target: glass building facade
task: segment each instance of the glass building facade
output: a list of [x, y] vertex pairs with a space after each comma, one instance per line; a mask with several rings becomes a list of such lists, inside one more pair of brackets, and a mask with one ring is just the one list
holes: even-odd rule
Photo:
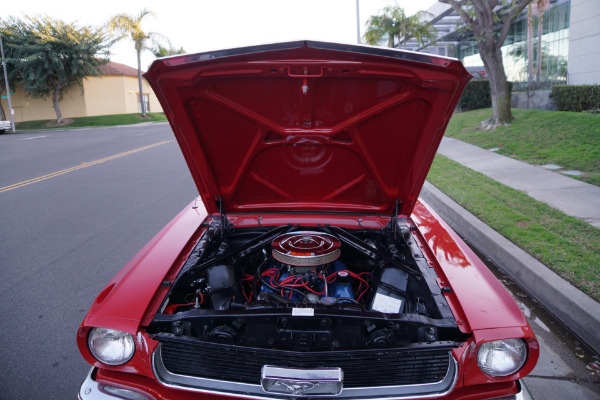
[[[542, 86], [567, 83], [567, 67], [569, 39], [570, 1], [555, 1], [543, 15], [543, 28], [541, 54], [540, 82]], [[513, 23], [502, 48], [503, 61], [508, 80], [514, 82], [516, 87], [527, 85], [528, 79], [527, 73], [528, 69], [527, 39], [528, 35], [527, 12], [525, 12]], [[477, 43], [473, 41], [462, 41], [457, 44], [457, 55], [467, 67], [481, 67], [483, 63], [478, 53]], [[534, 59], [533, 64], [534, 71], [533, 82], [535, 78], [538, 56], [537, 51], [539, 19], [534, 14], [532, 35]]]

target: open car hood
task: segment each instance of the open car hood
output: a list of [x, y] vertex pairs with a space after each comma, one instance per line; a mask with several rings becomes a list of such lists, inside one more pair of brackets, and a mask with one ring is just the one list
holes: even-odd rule
[[156, 60], [145, 75], [155, 92], [167, 116], [208, 212], [218, 213], [217, 197], [227, 213], [310, 212], [350, 212], [358, 214], [392, 214], [409, 215], [412, 211], [451, 115], [470, 76], [458, 60], [399, 50], [308, 41], [284, 43], [170, 57]]

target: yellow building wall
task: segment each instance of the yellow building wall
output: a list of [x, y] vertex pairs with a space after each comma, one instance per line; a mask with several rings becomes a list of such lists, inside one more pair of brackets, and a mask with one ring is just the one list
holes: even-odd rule
[[[36, 99], [26, 96], [22, 86], [17, 86], [14, 94], [11, 95], [11, 100], [15, 114], [14, 115], [15, 122], [35, 120], [56, 119], [56, 114], [50, 97], [43, 99]], [[86, 116], [86, 109], [81, 86], [75, 86], [70, 89], [64, 94], [63, 99], [58, 105], [62, 114], [63, 118], [70, 118]], [[9, 117], [8, 112], [9, 112], [7, 99], [2, 99], [2, 106], [7, 116], [7, 120]]]
[[102, 77], [90, 77], [83, 81], [84, 89], [84, 98], [87, 116], [107, 115], [116, 114], [123, 114], [127, 113], [125, 105], [125, 88], [123, 76], [104, 76]]
[[[136, 77], [127, 77], [125, 83], [126, 105], [127, 113], [138, 113], [139, 91], [139, 85]], [[163, 111], [155, 95], [147, 81], [143, 78], [142, 83], [143, 83], [142, 87], [143, 93], [149, 95], [149, 112], [161, 112]]]
[[[116, 114], [138, 113], [139, 87], [137, 77], [127, 76], [104, 76], [100, 77], [91, 77], [84, 81], [85, 103], [88, 116]], [[162, 109], [156, 97], [147, 81], [143, 78], [143, 93], [149, 95], [149, 112], [162, 112]]]
[[[71, 118], [91, 116], [134, 113], [138, 113], [138, 82], [137, 77], [127, 76], [104, 76], [100, 77], [89, 77], [83, 81], [83, 88], [77, 85], [69, 89], [64, 95], [59, 105], [63, 118]], [[15, 111], [15, 122], [56, 119], [56, 114], [53, 107], [51, 98], [41, 99], [34, 99], [26, 96], [22, 86], [17, 86], [15, 93], [11, 97], [12, 104]], [[163, 112], [161, 107], [149, 84], [143, 79], [143, 92], [149, 95], [149, 112]], [[2, 99], [1, 103], [8, 119], [8, 108], [7, 99]]]

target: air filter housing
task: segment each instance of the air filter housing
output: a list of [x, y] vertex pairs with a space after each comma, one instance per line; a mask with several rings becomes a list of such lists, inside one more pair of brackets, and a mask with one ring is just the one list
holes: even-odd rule
[[324, 233], [308, 231], [300, 231], [281, 235], [274, 239], [272, 243], [272, 254], [275, 259], [285, 264], [295, 266], [314, 267], [330, 263], [337, 259], [340, 255], [340, 251], [341, 243], [337, 238], [331, 235]]

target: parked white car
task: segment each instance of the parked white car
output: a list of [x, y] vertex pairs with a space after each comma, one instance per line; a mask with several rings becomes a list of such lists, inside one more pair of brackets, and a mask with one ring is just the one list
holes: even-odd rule
[[10, 121], [0, 121], [0, 134], [4, 133], [6, 131], [11, 129], [11, 126]]

